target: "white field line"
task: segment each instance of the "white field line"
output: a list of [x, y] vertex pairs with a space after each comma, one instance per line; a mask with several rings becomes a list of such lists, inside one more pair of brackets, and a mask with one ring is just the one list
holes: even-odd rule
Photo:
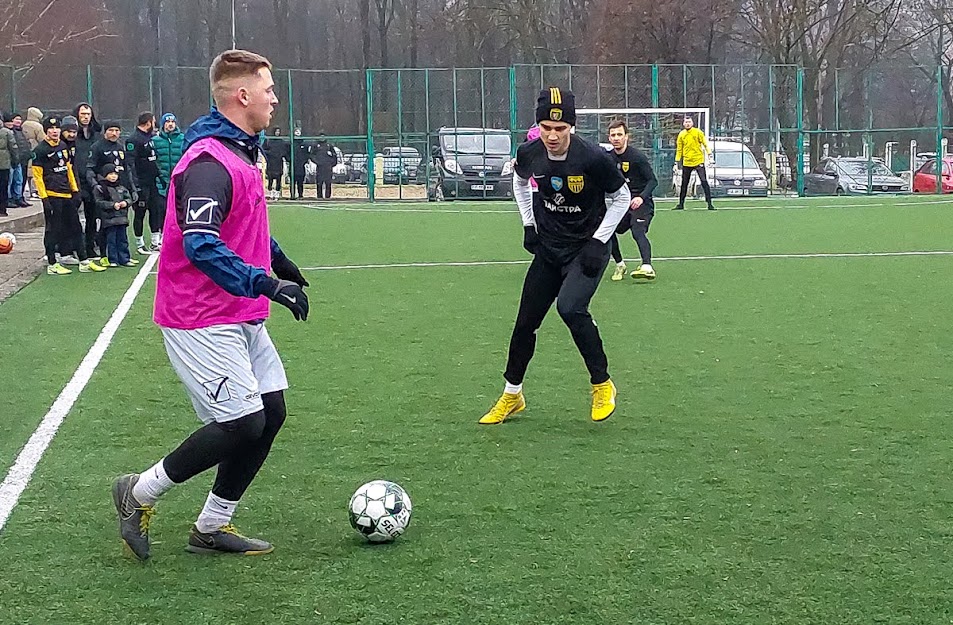
[[[895, 257], [922, 256], [953, 256], [953, 250], [939, 250], [935, 251], [864, 252], [767, 254], [656, 257], [652, 262], [685, 261], [761, 260], [768, 259], [799, 259], [844, 258]], [[305, 271], [321, 271], [408, 268], [492, 266], [507, 265], [526, 265], [531, 262], [527, 260], [464, 261], [458, 262], [422, 262], [313, 266], [300, 268]], [[624, 259], [628, 261], [633, 261], [638, 259]]]
[[94, 343], [74, 373], [17, 457], [0, 486], [0, 533], [4, 527], [32, 477], [41, 459], [67, 415], [86, 386], [146, 281], [152, 268], [158, 260], [158, 255], [151, 255], [143, 264], [133, 282], [127, 290]]

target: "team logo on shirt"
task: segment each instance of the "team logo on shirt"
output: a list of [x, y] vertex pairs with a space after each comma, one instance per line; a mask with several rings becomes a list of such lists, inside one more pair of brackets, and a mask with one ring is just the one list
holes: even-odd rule
[[561, 177], [557, 177], [553, 176], [550, 180], [551, 185], [554, 191], [560, 191], [563, 187], [563, 180]]
[[191, 225], [210, 225], [212, 221], [214, 209], [220, 204], [212, 198], [198, 197], [193, 197], [188, 199], [185, 223]]
[[574, 193], [580, 193], [584, 187], [584, 176], [568, 176], [568, 186], [570, 190]]
[[628, 161], [626, 161], [621, 163], [621, 167], [622, 171], [627, 173], [629, 171], [630, 165]]

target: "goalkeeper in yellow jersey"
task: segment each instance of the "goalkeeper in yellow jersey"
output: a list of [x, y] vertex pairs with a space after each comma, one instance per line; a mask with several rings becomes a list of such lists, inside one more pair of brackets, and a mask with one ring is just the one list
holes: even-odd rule
[[679, 201], [674, 210], [683, 210], [689, 182], [692, 172], [696, 173], [705, 195], [708, 210], [716, 210], [712, 204], [710, 187], [706, 176], [705, 163], [706, 155], [709, 151], [706, 139], [703, 132], [694, 126], [693, 120], [690, 116], [686, 116], [683, 121], [683, 129], [677, 136], [676, 165], [681, 164], [681, 181]]

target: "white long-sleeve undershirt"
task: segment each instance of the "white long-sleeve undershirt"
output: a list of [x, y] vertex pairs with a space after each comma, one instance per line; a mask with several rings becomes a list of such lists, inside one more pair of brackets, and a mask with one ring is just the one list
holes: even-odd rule
[[602, 221], [593, 236], [603, 243], [607, 243], [616, 229], [619, 223], [629, 209], [629, 205], [631, 200], [631, 194], [627, 185], [623, 184], [615, 193], [605, 193], [607, 208], [606, 213]]
[[524, 227], [530, 225], [535, 226], [535, 218], [533, 212], [533, 193], [531, 188], [529, 179], [525, 179], [514, 172], [513, 177], [513, 182], [514, 196], [516, 200]]

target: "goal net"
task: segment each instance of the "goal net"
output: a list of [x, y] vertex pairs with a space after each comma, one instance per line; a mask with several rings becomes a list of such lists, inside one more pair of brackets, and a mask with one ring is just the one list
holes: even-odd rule
[[621, 108], [577, 109], [576, 133], [591, 141], [608, 146], [608, 125], [617, 119], [626, 122], [631, 144], [647, 155], [659, 180], [659, 185], [656, 196], [671, 196], [680, 182], [680, 173], [675, 170], [676, 139], [683, 126], [683, 121], [686, 116], [692, 117], [695, 126], [702, 130], [707, 139], [711, 140], [710, 129], [711, 112], [709, 107], [699, 108]]

